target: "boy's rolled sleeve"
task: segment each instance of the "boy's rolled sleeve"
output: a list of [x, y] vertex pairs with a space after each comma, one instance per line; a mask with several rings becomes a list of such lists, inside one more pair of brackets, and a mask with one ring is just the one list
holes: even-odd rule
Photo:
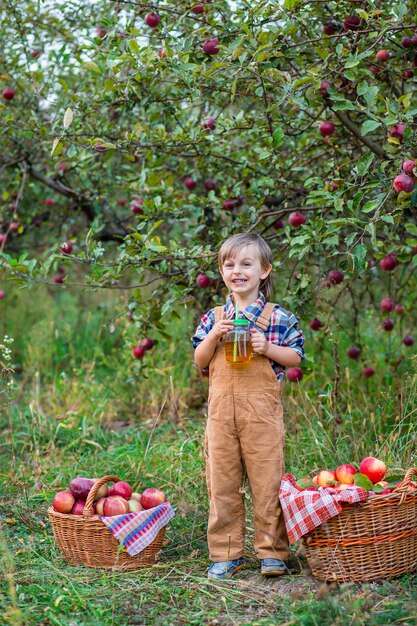
[[200, 323], [195, 333], [191, 339], [194, 350], [199, 344], [207, 335], [210, 332], [214, 325], [214, 312], [212, 308], [210, 311], [202, 316]]
[[288, 324], [287, 329], [281, 341], [280, 345], [294, 349], [298, 353], [303, 361], [306, 357], [304, 350], [304, 343], [305, 341], [303, 331], [299, 327], [299, 323], [297, 318], [293, 315], [291, 315], [288, 320]]

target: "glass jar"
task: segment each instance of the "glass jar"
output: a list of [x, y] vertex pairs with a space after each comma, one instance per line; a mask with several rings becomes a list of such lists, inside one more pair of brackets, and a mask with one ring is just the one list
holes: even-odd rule
[[252, 358], [252, 353], [251, 334], [249, 328], [249, 322], [245, 319], [234, 320], [234, 329], [227, 332], [224, 339], [225, 343], [226, 361], [233, 363], [244, 363], [249, 362]]

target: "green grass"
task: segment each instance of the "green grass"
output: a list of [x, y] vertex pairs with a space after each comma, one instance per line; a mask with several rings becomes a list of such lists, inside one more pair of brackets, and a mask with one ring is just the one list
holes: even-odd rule
[[[140, 364], [130, 357], [131, 345], [143, 334], [126, 320], [107, 295], [75, 296], [64, 292], [58, 300], [48, 293], [15, 292], [0, 326], [0, 339], [6, 333], [14, 338], [12, 364], [16, 364], [15, 386], [6, 390], [6, 376], [0, 388], [0, 573], [0, 623], [18, 625], [92, 626], [170, 624], [352, 625], [416, 624], [417, 620], [415, 593], [416, 575], [412, 574], [390, 581], [367, 584], [326, 585], [314, 580], [297, 545], [293, 546], [289, 575], [278, 580], [262, 580], [252, 551], [253, 523], [248, 493], [247, 542], [248, 567], [235, 580], [217, 583], [206, 578], [208, 562], [206, 535], [208, 503], [205, 486], [203, 446], [207, 382], [193, 366], [189, 339], [194, 323], [191, 309], [170, 325], [169, 335], [157, 334], [157, 345]], [[286, 469], [300, 476], [344, 462], [357, 462], [369, 453], [384, 458], [393, 469], [416, 465], [415, 433], [416, 391], [417, 379], [415, 358], [389, 338], [377, 334], [368, 316], [363, 316], [361, 334], [378, 367], [376, 377], [366, 382], [359, 374], [363, 363], [349, 362], [344, 355], [352, 339], [336, 329], [318, 335], [307, 332], [309, 356], [302, 385], [285, 385]], [[154, 567], [129, 573], [111, 572], [67, 566], [53, 540], [46, 512], [55, 492], [66, 487], [75, 475], [101, 476], [112, 472], [131, 482], [139, 490], [147, 486], [162, 487], [177, 510], [170, 524], [160, 559]], [[399, 350], [408, 355], [396, 368], [389, 365], [391, 355]], [[341, 377], [336, 395], [335, 386], [337, 374]]]

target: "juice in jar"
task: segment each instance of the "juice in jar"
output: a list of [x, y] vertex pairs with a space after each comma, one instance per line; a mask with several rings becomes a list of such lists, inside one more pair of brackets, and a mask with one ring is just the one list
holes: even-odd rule
[[234, 321], [234, 329], [225, 334], [225, 343], [226, 361], [233, 363], [248, 363], [252, 358], [251, 334], [249, 330], [249, 323], [247, 320], [239, 319]]

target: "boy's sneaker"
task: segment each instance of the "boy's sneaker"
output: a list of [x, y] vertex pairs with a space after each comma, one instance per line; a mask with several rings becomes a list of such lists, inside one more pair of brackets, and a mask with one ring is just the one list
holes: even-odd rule
[[285, 563], [283, 560], [271, 558], [266, 558], [261, 560], [261, 574], [265, 576], [276, 576], [285, 575], [287, 568]]
[[208, 577], [215, 579], [223, 579], [228, 578], [232, 576], [243, 567], [247, 563], [243, 557], [238, 559], [222, 562], [213, 562], [208, 570]]

